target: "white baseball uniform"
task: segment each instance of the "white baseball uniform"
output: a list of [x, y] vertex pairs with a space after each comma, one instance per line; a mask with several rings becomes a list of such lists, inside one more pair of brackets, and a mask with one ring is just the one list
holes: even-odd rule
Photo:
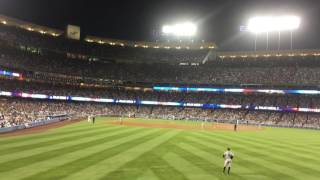
[[232, 158], [234, 155], [232, 151], [227, 151], [223, 154], [224, 160], [225, 158], [224, 167], [231, 167], [232, 162]]

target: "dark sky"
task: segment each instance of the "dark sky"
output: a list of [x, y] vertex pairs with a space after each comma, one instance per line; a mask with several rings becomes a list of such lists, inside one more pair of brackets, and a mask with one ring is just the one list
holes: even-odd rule
[[[294, 48], [306, 49], [307, 48], [320, 48], [320, 40], [319, 36], [320, 28], [320, 0], [184, 0], [115, 0], [6, 0], [0, 0], [0, 13], [6, 15], [40, 24], [60, 29], [64, 29], [66, 24], [73, 24], [81, 26], [82, 34], [87, 34], [113, 38], [135, 40], [153, 40], [157, 39], [154, 32], [161, 29], [162, 24], [184, 21], [192, 21], [198, 23], [198, 39], [216, 42], [219, 47], [224, 50], [253, 50], [253, 35], [247, 32], [239, 33], [239, 26], [247, 23], [248, 18], [255, 15], [273, 14], [275, 15], [288, 14], [299, 15], [302, 19], [302, 23], [300, 29], [294, 33]], [[290, 33], [282, 33], [282, 38], [281, 49], [285, 49], [289, 47]], [[277, 49], [277, 35], [270, 35], [270, 49]], [[265, 49], [265, 36], [258, 37], [258, 49]]]

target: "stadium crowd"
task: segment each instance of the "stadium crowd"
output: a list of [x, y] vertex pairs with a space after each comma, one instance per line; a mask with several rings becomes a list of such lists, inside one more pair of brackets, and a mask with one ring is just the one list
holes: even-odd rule
[[67, 114], [72, 118], [85, 117], [91, 115], [101, 115], [116, 116], [154, 118], [182, 120], [192, 120], [218, 122], [229, 122], [233, 123], [237, 120], [244, 122], [250, 122], [250, 124], [271, 125], [277, 126], [313, 128], [320, 128], [320, 114], [294, 113], [277, 112], [259, 111], [239, 110], [217, 109], [185, 108], [179, 107], [167, 107], [145, 106], [123, 105], [116, 105], [93, 103], [60, 102], [45, 101], [10, 98], [2, 98], [0, 106], [1, 117], [0, 122], [0, 127], [11, 127], [16, 125], [25, 124], [38, 121], [45, 121], [48, 116], [54, 115]]
[[[0, 25], [0, 67], [3, 69], [21, 72], [23, 77], [19, 80], [0, 80], [0, 90], [18, 93], [24, 92], [29, 93], [40, 93], [49, 95], [72, 96], [80, 96], [96, 98], [102, 97], [115, 99], [138, 100], [147, 100], [169, 102], [209, 103], [250, 106], [255, 105], [268, 106], [320, 108], [320, 97], [316, 96], [283, 95], [237, 94], [191, 93], [167, 92], [158, 92], [150, 90], [131, 90], [118, 86], [112, 86], [108, 88], [91, 88], [75, 86], [69, 84], [118, 84], [122, 82], [147, 83], [212, 84], [229, 85], [250, 84], [275, 86], [279, 85], [308, 86], [318, 86], [320, 82], [320, 60], [316, 57], [283, 57], [259, 59], [223, 59], [208, 57], [209, 50], [203, 49], [196, 50], [140, 48], [105, 45], [101, 45], [78, 41], [68, 40], [62, 37], [52, 37], [11, 27]], [[1, 98], [0, 104], [0, 127], [8, 127], [43, 120], [52, 115], [67, 114], [71, 117], [104, 114], [108, 115], [178, 119], [220, 121], [232, 121], [239, 120], [268, 125], [277, 125], [295, 127], [320, 127], [320, 114], [310, 113], [281, 112], [221, 109], [212, 109], [177, 107], [103, 104], [99, 103], [87, 103], [11, 98]], [[191, 63], [183, 66], [181, 62]]]
[[[0, 66], [10, 69], [16, 69], [24, 73], [26, 77], [38, 78], [48, 80], [79, 82], [100, 82], [101, 79], [112, 81], [129, 81], [133, 82], [203, 84], [247, 84], [316, 86], [320, 83], [318, 77], [320, 76], [319, 61], [317, 57], [283, 57], [259, 59], [258, 60], [250, 59], [216, 59], [212, 58], [202, 65], [202, 62], [207, 54], [205, 50], [179, 50], [134, 48], [106, 45], [95, 45], [91, 43], [81, 42], [69, 40], [61, 37], [55, 38], [36, 33], [10, 27], [0, 26]], [[178, 64], [185, 61], [189, 57], [199, 64], [193, 65], [182, 66]], [[165, 64], [162, 60], [166, 59]], [[83, 56], [80, 54], [88, 54]]]
[[23, 92], [27, 93], [52, 95], [63, 96], [78, 96], [96, 98], [127, 99], [125, 100], [146, 100], [166, 102], [180, 102], [201, 103], [205, 104], [212, 103], [218, 104], [249, 105], [272, 106], [289, 107], [320, 108], [320, 96], [304, 95], [294, 95], [256, 94], [225, 93], [195, 92], [158, 91], [155, 91], [149, 88], [141, 88], [137, 90], [133, 88], [116, 86], [116, 87], [111, 86], [107, 88], [93, 88], [77, 86], [58, 85], [49, 83], [43, 83], [29, 82], [17, 80], [8, 80], [2, 79], [0, 82], [0, 90], [18, 93]]
[[[222, 121], [231, 121], [239, 120], [268, 125], [277, 125], [295, 127], [320, 127], [320, 114], [289, 112], [256, 111], [252, 110], [210, 109], [196, 108], [156, 106], [128, 105], [122, 105], [95, 103], [88, 103], [70, 102], [47, 100], [34, 100], [14, 98], [3, 98], [1, 106], [1, 118], [2, 116], [1, 126], [6, 127], [17, 124], [42, 119], [50, 115], [67, 114], [73, 116], [77, 116], [84, 117], [91, 114], [97, 115], [99, 114], [123, 116], [150, 117], [155, 118], [199, 120]], [[10, 80], [2, 80], [0, 83], [1, 90], [13, 92], [16, 94], [23, 92], [28, 93], [40, 93], [49, 95], [70, 96], [79, 96], [97, 98], [107, 98], [129, 100], [149, 100], [165, 102], [213, 103], [218, 104], [239, 105], [251, 105], [270, 106], [293, 107], [320, 108], [320, 97], [308, 96], [285, 95], [231, 94], [197, 93], [163, 92], [138, 90], [128, 90], [124, 87], [96, 88], [82, 88], [70, 86], [64, 86], [41, 83], [31, 83], [22, 81]]]
[[98, 79], [122, 81], [158, 83], [174, 83], [197, 84], [255, 84], [278, 85], [303, 85], [314, 86], [319, 84], [320, 69], [316, 62], [313, 66], [306, 65], [304, 66], [300, 64], [295, 66], [283, 66], [276, 64], [270, 67], [267, 63], [262, 61], [258, 66], [254, 64], [247, 66], [245, 62], [237, 67], [226, 65], [220, 61], [208, 63], [204, 65], [194, 66], [180, 66], [176, 64], [152, 63], [153, 64], [127, 63], [109, 63], [82, 61], [66, 58], [62, 56], [59, 57], [51, 56], [30, 54], [16, 50], [9, 52], [2, 48], [0, 52], [1, 53], [0, 62], [0, 66], [10, 69], [16, 69], [22, 72], [27, 77], [48, 80], [52, 79], [76, 82], [100, 82]]
[[30, 100], [13, 98], [2, 98], [0, 101], [0, 110], [1, 114], [0, 115], [1, 119], [0, 120], [0, 127], [10, 127], [23, 124], [29, 124], [33, 122], [46, 121], [49, 117], [57, 115], [69, 115], [67, 116], [75, 119], [79, 117], [85, 117], [91, 114], [109, 114], [108, 108], [101, 104], [79, 103], [54, 102]]

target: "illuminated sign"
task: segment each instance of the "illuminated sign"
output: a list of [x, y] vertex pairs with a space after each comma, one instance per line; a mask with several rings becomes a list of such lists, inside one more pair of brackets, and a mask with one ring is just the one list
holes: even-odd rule
[[17, 97], [36, 99], [44, 99], [53, 100], [70, 101], [93, 102], [109, 103], [122, 104], [128, 104], [147, 105], [164, 106], [187, 107], [201, 108], [218, 109], [245, 109], [260, 110], [267, 111], [290, 112], [305, 112], [320, 113], [320, 109], [303, 108], [291, 107], [279, 107], [265, 106], [243, 105], [238, 105], [216, 104], [203, 104], [199, 103], [177, 102], [169, 102], [147, 101], [125, 100], [118, 99], [96, 98], [85, 97], [71, 96], [51, 96], [43, 94], [33, 94], [21, 92], [20, 93], [16, 93], [4, 91], [0, 91], [0, 96]]
[[184, 92], [182, 91], [197, 92], [207, 92], [226, 93], [246, 93], [246, 94], [251, 93], [255, 93], [274, 94], [294, 94], [313, 95], [320, 95], [320, 91], [318, 90], [286, 90], [266, 89], [261, 89], [241, 88], [203, 88], [183, 87], [169, 87], [155, 86], [154, 85], [153, 90], [158, 91], [179, 91]]

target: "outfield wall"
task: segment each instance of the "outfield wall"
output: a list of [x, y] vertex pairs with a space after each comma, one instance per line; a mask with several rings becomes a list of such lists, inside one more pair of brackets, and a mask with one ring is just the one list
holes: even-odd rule
[[161, 116], [145, 114], [136, 114], [132, 115], [124, 114], [98, 114], [94, 116], [107, 117], [114, 117], [139, 118], [160, 119], [167, 120], [196, 121], [212, 123], [217, 123], [234, 124], [237, 122], [238, 124], [243, 125], [255, 126], [259, 127], [261, 126], [265, 127], [284, 128], [294, 128], [316, 130], [320, 130], [320, 127], [304, 127], [298, 126], [282, 125], [270, 124], [262, 123], [258, 123], [254, 121], [250, 120], [228, 120], [224, 119], [204, 118], [188, 118], [175, 116]]

